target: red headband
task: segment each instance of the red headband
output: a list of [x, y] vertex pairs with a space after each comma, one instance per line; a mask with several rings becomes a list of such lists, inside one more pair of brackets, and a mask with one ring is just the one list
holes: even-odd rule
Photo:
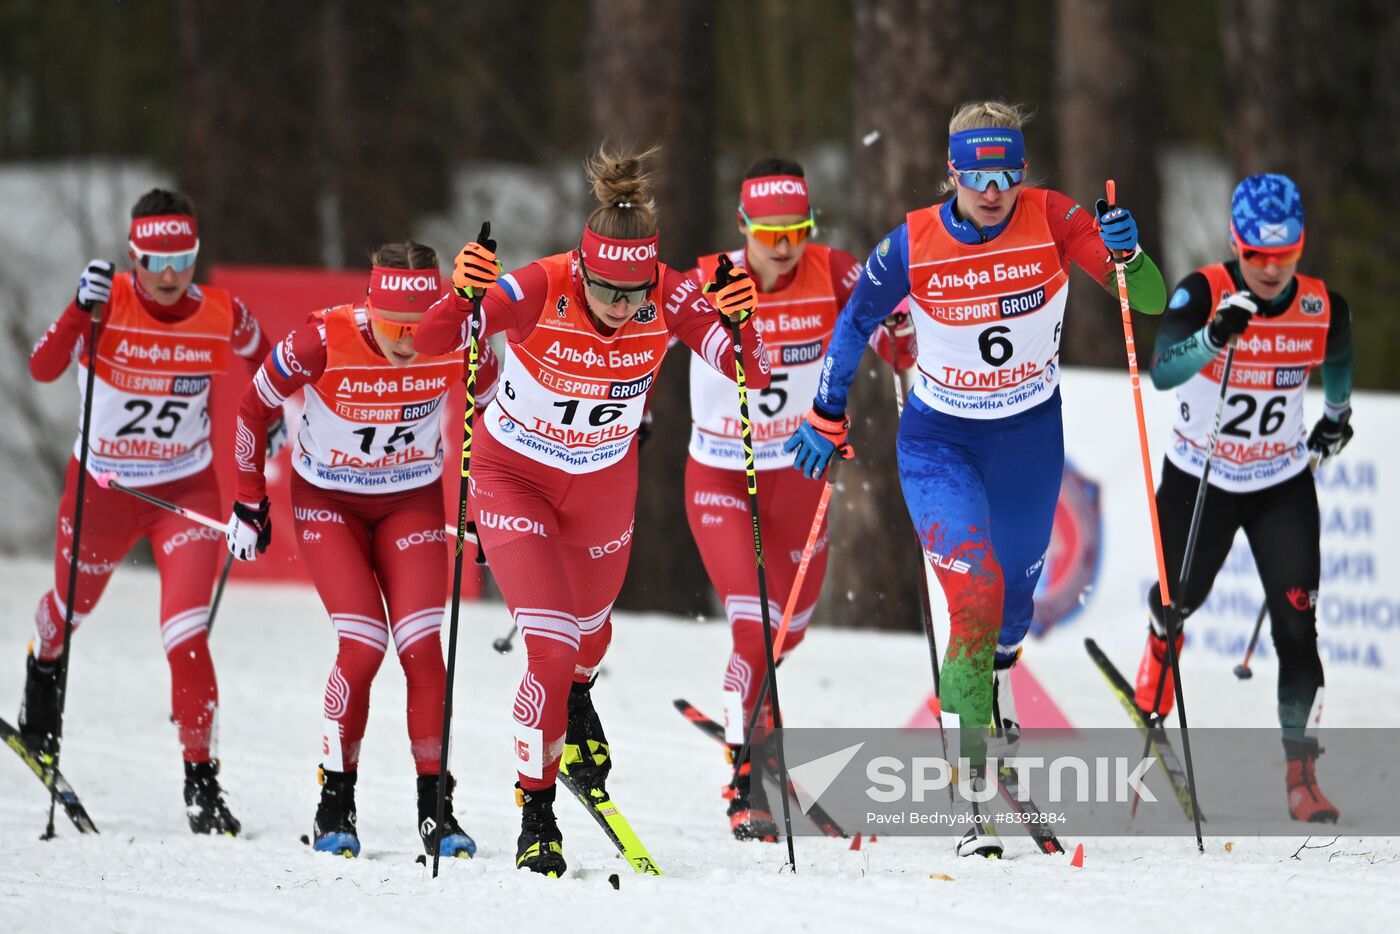
[[616, 239], [602, 236], [585, 225], [580, 247], [580, 255], [589, 275], [614, 283], [649, 282], [655, 280], [658, 252], [658, 238], [656, 234], [644, 239]]
[[747, 179], [742, 183], [740, 204], [746, 215], [751, 218], [784, 215], [809, 215], [810, 207], [807, 185], [804, 178], [786, 175], [776, 175]]
[[407, 312], [425, 312], [443, 293], [439, 271], [435, 269], [407, 269], [376, 266], [372, 268], [368, 292], [371, 308], [380, 311]]
[[129, 236], [130, 243], [139, 250], [146, 253], [169, 254], [190, 252], [198, 249], [198, 237], [196, 219], [190, 214], [172, 214], [137, 217], [132, 219]]

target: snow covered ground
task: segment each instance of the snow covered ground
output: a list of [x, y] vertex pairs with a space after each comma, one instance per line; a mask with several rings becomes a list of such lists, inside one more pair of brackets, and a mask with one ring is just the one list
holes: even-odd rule
[[[722, 625], [648, 616], [621, 616], [596, 696], [617, 762], [610, 787], [667, 876], [633, 876], [581, 809], [563, 799], [558, 806], [571, 871], [563, 881], [544, 880], [513, 869], [516, 811], [508, 711], [524, 654], [496, 655], [489, 643], [510, 626], [498, 604], [466, 608], [460, 644], [453, 764], [460, 781], [457, 813], [481, 846], [476, 860], [449, 862], [436, 882], [418, 864], [412, 767], [403, 726], [403, 681], [392, 657], [381, 670], [365, 742], [358, 799], [364, 855], [354, 862], [315, 854], [299, 842], [314, 814], [322, 686], [334, 649], [319, 601], [308, 588], [231, 586], [212, 639], [221, 680], [223, 779], [246, 834], [238, 840], [194, 838], [184, 823], [178, 746], [168, 715], [168, 676], [154, 614], [158, 583], [152, 572], [124, 567], [75, 643], [63, 767], [103, 833], [80, 838], [59, 814], [59, 839], [40, 843], [47, 797], [14, 755], [0, 755], [0, 930], [328, 931], [523, 930], [547, 924], [572, 931], [779, 929], [784, 930], [947, 930], [949, 925], [1143, 931], [1389, 929], [1400, 910], [1400, 839], [1319, 836], [1302, 852], [1303, 839], [1208, 839], [1204, 856], [1188, 838], [1087, 839], [1085, 867], [1035, 853], [1025, 837], [1007, 837], [1007, 858], [998, 862], [956, 858], [950, 838], [886, 838], [855, 853], [839, 840], [798, 838], [798, 874], [783, 872], [784, 848], [731, 840], [718, 793], [726, 772], [718, 747], [683, 722], [669, 703], [678, 695], [715, 710], [728, 633]], [[793, 726], [886, 726], [906, 723], [926, 689], [929, 665], [921, 637], [817, 630], [782, 670], [783, 708]], [[1122, 716], [1078, 646], [1083, 635], [1100, 635], [1118, 655], [1139, 648], [1140, 628], [1116, 637], [1084, 623], [1032, 647], [1035, 670], [1076, 725], [1122, 725]], [[9, 718], [17, 709], [32, 609], [51, 572], [46, 562], [10, 561], [0, 568], [0, 707]], [[1272, 668], [1242, 686], [1217, 659], [1205, 657], [1189, 684], [1199, 720], [1269, 722]], [[1358, 674], [1329, 690], [1329, 723], [1357, 725], [1400, 702], [1400, 686]], [[1284, 803], [1281, 775], [1277, 786], [1260, 790]]]

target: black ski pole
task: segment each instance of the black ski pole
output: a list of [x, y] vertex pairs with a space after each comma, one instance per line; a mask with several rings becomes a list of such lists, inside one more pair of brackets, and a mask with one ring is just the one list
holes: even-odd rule
[[[1182, 617], [1181, 607], [1176, 601], [1184, 600], [1184, 589], [1190, 579], [1208, 488], [1208, 481], [1212, 468], [1214, 454], [1218, 443], [1236, 346], [1233, 338], [1228, 346], [1221, 379], [1218, 402], [1189, 526], [1182, 566], [1175, 590], [1175, 599], [1171, 601], [1173, 613], [1163, 615], [1167, 618], [1168, 658], [1174, 657], [1176, 633], [1173, 629], [1173, 616], [1179, 627]], [[1154, 718], [1164, 692], [1166, 668], [1158, 678], [1153, 704], [1148, 714]], [[1143, 752], [1144, 759], [1150, 750], [1150, 738]], [[1179, 681], [1179, 674], [1173, 666], [1172, 671], [1175, 680]]]
[[[1246, 680], [1252, 678], [1252, 671], [1249, 664], [1260, 637], [1263, 622], [1267, 613], [1267, 599], [1261, 605], [1252, 634], [1245, 653], [1242, 662], [1234, 667], [1233, 672], [1239, 680]], [[1315, 473], [1323, 459], [1314, 453], [1310, 458], [1309, 470]]]
[[[59, 767], [63, 718], [66, 705], [66, 690], [69, 661], [69, 652], [74, 620], [77, 581], [80, 563], [80, 548], [86, 486], [91, 417], [95, 387], [95, 371], [97, 363], [97, 344], [100, 321], [106, 303], [96, 303], [90, 310], [91, 319], [88, 342], [86, 349], [88, 359], [81, 425], [81, 437], [71, 549], [62, 641], [60, 650], [56, 724], [49, 768], [49, 783]], [[55, 835], [54, 823], [56, 800], [51, 796], [47, 824], [42, 840], [52, 839]]]
[[231, 552], [227, 557], [214, 591], [210, 607], [206, 629], [207, 637], [212, 635], [212, 630], [225, 588], [234, 560]]
[[[765, 567], [762, 548], [756, 473], [740, 323], [729, 320], [740, 412], [741, 436], [745, 459], [745, 470], [758, 585], [758, 595], [774, 726], [781, 733], [782, 721], [776, 677], [776, 670]], [[781, 796], [789, 866], [795, 874], [795, 852], [787, 789], [789, 780], [782, 740], [775, 744], [779, 770], [779, 787]], [[715, 284], [722, 287], [728, 284], [732, 263], [727, 255], [720, 255]], [[756, 707], [752, 716], [756, 719], [760, 712]]]
[[[467, 516], [476, 380], [479, 364], [480, 303], [485, 292], [463, 295], [472, 302], [466, 360], [467, 367], [459, 489], [459, 508], [454, 561], [441, 742], [433, 846], [432, 877], [438, 875], [448, 776], [448, 759], [456, 649], [463, 570], [463, 552], [468, 522]], [[490, 221], [483, 224], [476, 242], [494, 252], [496, 245], [490, 238]]]
[[513, 647], [513, 640], [518, 630], [518, 625], [513, 622], [510, 632], [504, 637], [497, 638], [492, 644], [494, 650], [501, 654], [509, 653]]
[[1267, 600], [1261, 606], [1242, 662], [1234, 667], [1233, 671], [1237, 678], [1244, 680], [1252, 678], [1252, 671], [1249, 666], [1250, 661], [1257, 644], [1261, 631], [1263, 622], [1267, 614]]

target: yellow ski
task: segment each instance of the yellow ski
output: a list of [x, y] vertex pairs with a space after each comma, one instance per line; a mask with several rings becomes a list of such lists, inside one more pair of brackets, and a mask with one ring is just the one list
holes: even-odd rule
[[595, 819], [620, 853], [637, 873], [659, 876], [663, 874], [618, 808], [603, 788], [584, 788], [575, 783], [569, 775], [566, 767], [561, 763], [558, 781], [573, 794]]

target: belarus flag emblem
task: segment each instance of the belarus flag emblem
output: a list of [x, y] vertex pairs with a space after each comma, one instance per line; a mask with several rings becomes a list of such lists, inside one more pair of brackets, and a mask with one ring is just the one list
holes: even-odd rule
[[975, 147], [975, 158], [979, 160], [995, 158], [1004, 158], [1006, 154], [1004, 145], [997, 145], [995, 146], [979, 146]]

